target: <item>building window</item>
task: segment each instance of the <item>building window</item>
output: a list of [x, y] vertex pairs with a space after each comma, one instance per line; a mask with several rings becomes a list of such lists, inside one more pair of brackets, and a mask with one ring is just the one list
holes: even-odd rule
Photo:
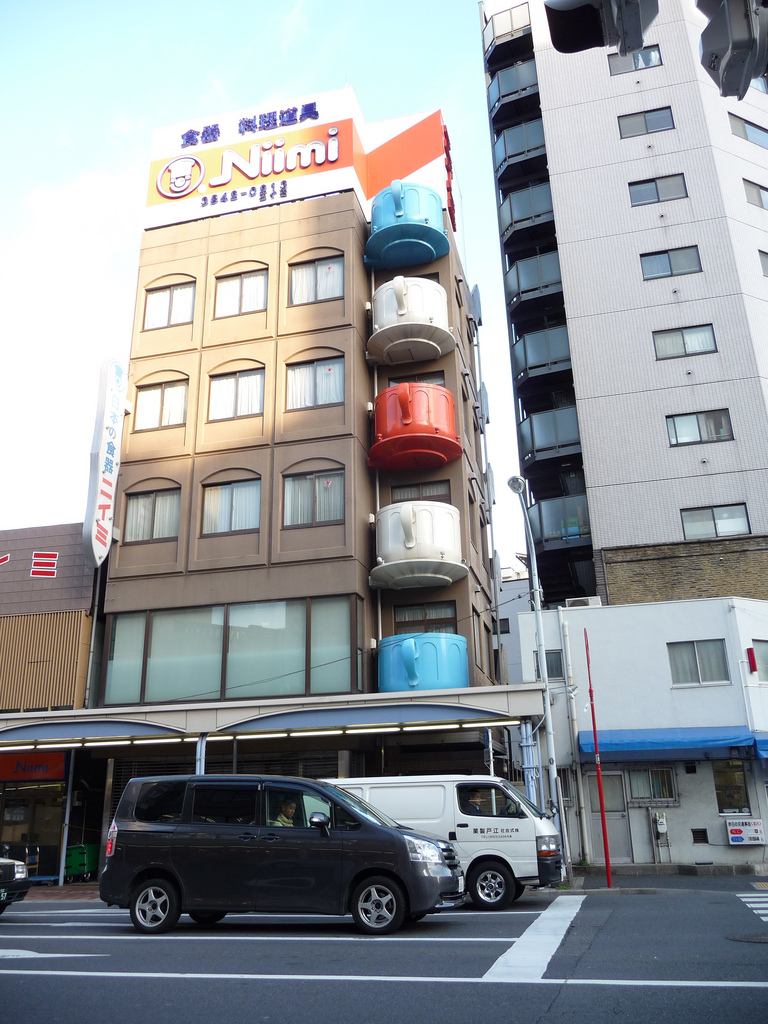
[[447, 479], [434, 482], [392, 486], [391, 491], [391, 500], [393, 504], [406, 501], [439, 501], [450, 503], [450, 483]]
[[289, 305], [295, 305], [319, 302], [340, 297], [344, 295], [344, 257], [335, 257], [330, 259], [318, 260], [290, 267], [290, 294]]
[[728, 409], [722, 409], [705, 412], [670, 416], [666, 417], [670, 445], [675, 446], [733, 440], [733, 435]]
[[389, 377], [389, 386], [396, 385], [402, 383], [419, 383], [436, 384], [441, 386], [445, 386], [445, 376], [444, 371], [431, 371], [431, 372], [419, 374], [413, 374], [403, 377]]
[[683, 173], [629, 183], [629, 192], [632, 207], [652, 204], [684, 198], [688, 197]]
[[344, 403], [344, 357], [338, 357], [301, 364], [287, 366], [287, 390], [286, 405], [289, 410]]
[[288, 476], [284, 480], [284, 516], [283, 523], [285, 527], [321, 525], [344, 521], [344, 470], [339, 471], [319, 472]]
[[679, 358], [683, 356], [704, 354], [717, 351], [714, 330], [711, 324], [696, 326], [677, 329], [652, 332], [657, 359]]
[[768, 277], [768, 253], [759, 250], [759, 255], [761, 264], [762, 272], [764, 276]]
[[510, 619], [507, 617], [503, 617], [499, 619], [499, 633], [503, 635], [510, 633]]
[[431, 632], [453, 634], [457, 633], [456, 605], [454, 601], [395, 607], [395, 635], [400, 635], [414, 633], [427, 633]]
[[752, 79], [750, 83], [750, 88], [753, 88], [757, 91], [764, 93], [768, 93], [768, 83], [764, 77], [757, 77], [759, 78]]
[[210, 382], [209, 409], [209, 421], [215, 421], [263, 414], [264, 392], [264, 370], [260, 369], [211, 377]]
[[657, 804], [667, 805], [675, 802], [674, 775], [672, 769], [668, 768], [629, 769], [629, 791], [630, 801], [636, 801], [642, 805]]
[[750, 181], [743, 179], [743, 183], [747, 201], [751, 204], [760, 207], [764, 209], [768, 209], [768, 189]]
[[228, 317], [266, 309], [267, 295], [267, 270], [262, 270], [217, 279], [216, 285], [215, 318]]
[[260, 520], [260, 480], [249, 480], [204, 487], [203, 516], [202, 531], [203, 535], [255, 530], [259, 528]]
[[144, 329], [148, 330], [192, 322], [193, 316], [194, 296], [195, 288], [194, 283], [185, 283], [164, 288], [146, 291]]
[[187, 394], [187, 382], [177, 382], [137, 388], [135, 421], [134, 430], [148, 430], [183, 425], [186, 420]]
[[671, 108], [666, 107], [658, 109], [620, 116], [618, 120], [620, 135], [622, 139], [629, 138], [662, 131], [674, 129], [674, 125]]
[[741, 760], [712, 761], [712, 771], [718, 809], [719, 814], [750, 814], [750, 808], [743, 764]]
[[758, 680], [762, 682], [768, 682], [768, 641], [764, 640], [753, 640], [753, 645], [757, 666], [757, 672]]
[[[551, 650], [545, 652], [547, 675], [549, 679], [559, 679], [564, 677], [562, 654], [562, 650]], [[535, 678], [538, 682], [541, 678], [539, 668], [538, 651], [533, 651]]]
[[673, 686], [685, 686], [730, 683], [725, 650], [725, 643], [723, 639], [668, 643], [667, 646]]
[[681, 510], [684, 538], [690, 540], [712, 539], [751, 533], [745, 504], [734, 504]]
[[640, 255], [643, 279], [648, 280], [697, 273], [702, 271], [697, 245], [671, 250]]
[[167, 539], [178, 537], [178, 532], [181, 488], [128, 495], [125, 521], [124, 542], [128, 543]]
[[623, 56], [617, 53], [608, 55], [610, 75], [613, 76], [658, 66], [662, 64], [660, 52], [658, 45], [651, 45], [640, 50]]
[[735, 135], [762, 147], [768, 149], [768, 130], [745, 120], [733, 114], [728, 114], [732, 132]]

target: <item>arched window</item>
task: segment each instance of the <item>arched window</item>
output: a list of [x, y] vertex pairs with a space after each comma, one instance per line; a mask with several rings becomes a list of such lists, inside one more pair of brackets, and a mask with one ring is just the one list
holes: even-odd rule
[[144, 331], [192, 322], [193, 316], [195, 289], [195, 281], [185, 281], [167, 286], [147, 289], [146, 294], [144, 322]]

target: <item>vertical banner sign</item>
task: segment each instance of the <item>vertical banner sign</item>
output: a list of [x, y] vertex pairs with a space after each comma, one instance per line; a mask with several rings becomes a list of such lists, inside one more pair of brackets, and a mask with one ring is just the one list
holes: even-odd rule
[[102, 368], [99, 403], [91, 452], [89, 490], [86, 514], [83, 527], [83, 539], [87, 564], [98, 569], [108, 553], [112, 538], [116, 487], [119, 468], [124, 414], [128, 376], [125, 370], [118, 362], [114, 361]]

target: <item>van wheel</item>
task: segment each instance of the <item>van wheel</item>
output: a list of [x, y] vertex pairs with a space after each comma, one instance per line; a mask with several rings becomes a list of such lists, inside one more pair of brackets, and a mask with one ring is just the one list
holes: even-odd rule
[[159, 934], [171, 930], [176, 924], [180, 915], [180, 898], [175, 885], [163, 879], [152, 879], [146, 882], [141, 883], [133, 890], [130, 901], [130, 914], [133, 925], [138, 931], [150, 934]]
[[500, 863], [488, 863], [471, 870], [469, 875], [467, 884], [470, 897], [477, 908], [484, 911], [496, 911], [506, 909], [515, 898], [517, 884], [510, 869]]
[[219, 922], [226, 916], [226, 912], [213, 912], [215, 911], [205, 912], [189, 912], [189, 917], [197, 924], [203, 926], [208, 926], [213, 925]]
[[352, 895], [351, 912], [357, 928], [364, 933], [382, 935], [392, 933], [401, 927], [406, 915], [406, 897], [400, 885], [388, 878], [378, 876], [367, 879], [358, 885]]

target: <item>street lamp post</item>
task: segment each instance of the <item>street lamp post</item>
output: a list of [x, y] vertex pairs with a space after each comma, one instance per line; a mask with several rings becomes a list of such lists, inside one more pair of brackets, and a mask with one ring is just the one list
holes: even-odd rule
[[548, 763], [549, 792], [551, 805], [554, 809], [556, 827], [560, 832], [560, 825], [558, 804], [556, 760], [548, 675], [547, 669], [541, 608], [541, 595], [533, 536], [524, 497], [526, 482], [522, 476], [512, 476], [508, 481], [508, 486], [518, 496], [522, 508], [531, 577], [531, 587], [533, 599], [539, 670], [544, 687], [544, 718]]

